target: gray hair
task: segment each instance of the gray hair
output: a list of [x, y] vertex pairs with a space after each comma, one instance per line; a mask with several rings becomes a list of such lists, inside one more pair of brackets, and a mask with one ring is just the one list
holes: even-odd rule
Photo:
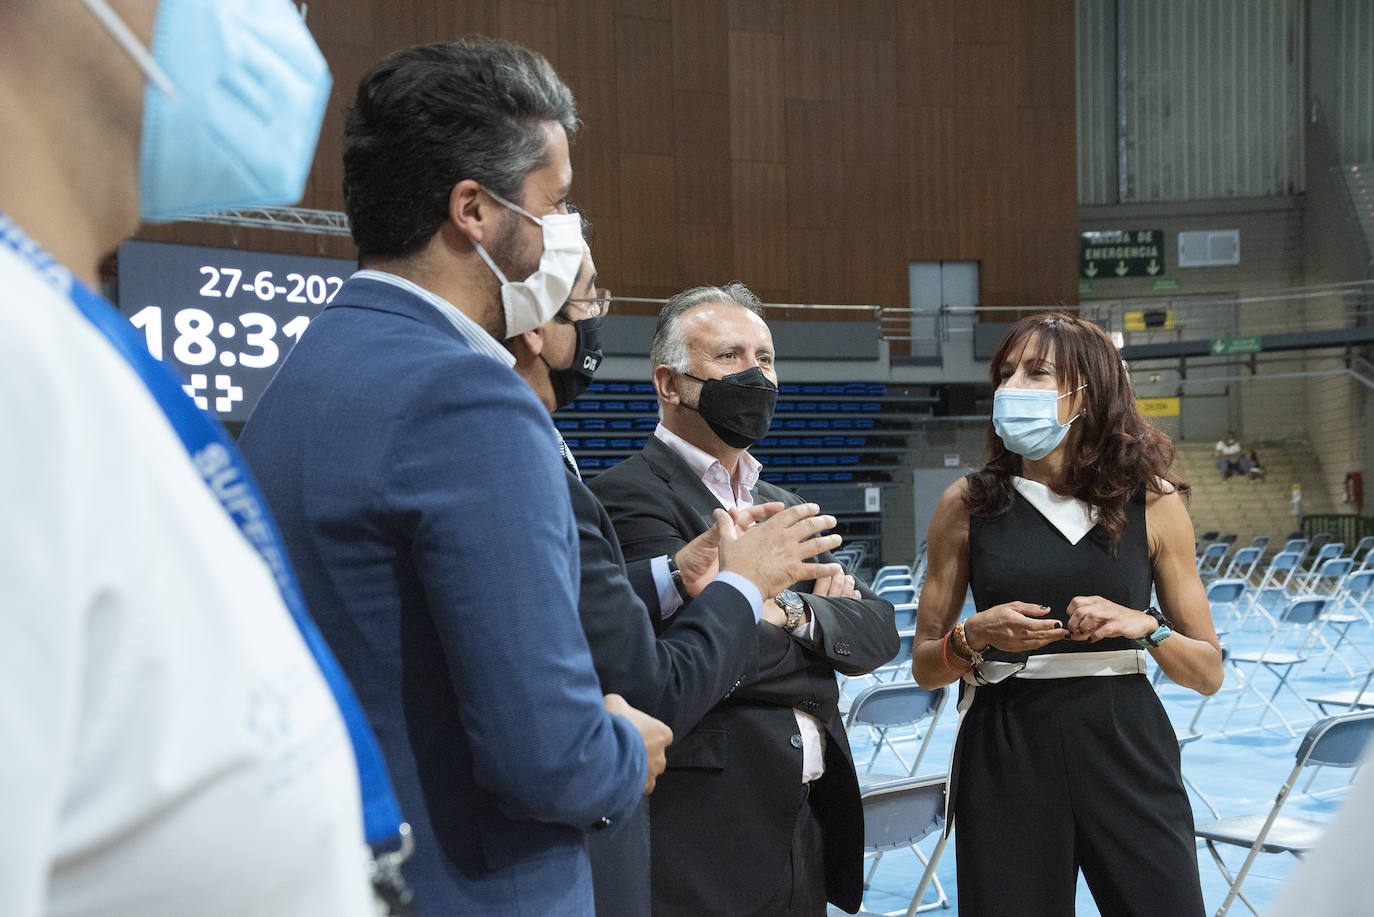
[[709, 286], [698, 286], [676, 294], [669, 299], [659, 313], [650, 351], [651, 366], [665, 365], [677, 372], [686, 372], [689, 367], [689, 355], [680, 323], [681, 317], [692, 308], [710, 303], [723, 303], [739, 306], [763, 318], [765, 310], [759, 298], [742, 283], [732, 282], [723, 287]]

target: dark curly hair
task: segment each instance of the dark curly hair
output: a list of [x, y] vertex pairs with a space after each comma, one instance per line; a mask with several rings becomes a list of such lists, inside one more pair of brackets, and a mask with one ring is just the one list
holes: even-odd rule
[[[1003, 339], [991, 362], [990, 375], [994, 388], [1001, 384], [1004, 367], [1025, 348], [1032, 361], [1041, 361], [1052, 351], [1061, 393], [1074, 391], [1085, 384], [1079, 417], [1073, 423], [1078, 429], [1076, 445], [1067, 462], [1066, 484], [1069, 494], [1095, 507], [1114, 548], [1126, 528], [1126, 505], [1145, 490], [1164, 494], [1171, 488], [1186, 498], [1190, 486], [1171, 472], [1175, 449], [1169, 437], [1138, 415], [1129, 375], [1116, 347], [1100, 327], [1066, 313], [1038, 313], [1017, 321]], [[1022, 457], [1008, 450], [989, 422], [983, 468], [968, 477], [967, 504], [971, 514], [982, 519], [998, 518], [1010, 508], [1014, 493], [1011, 477], [1021, 473]]]

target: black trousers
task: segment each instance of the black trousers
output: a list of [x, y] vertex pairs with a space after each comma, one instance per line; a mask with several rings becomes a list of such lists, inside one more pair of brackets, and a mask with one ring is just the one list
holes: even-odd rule
[[1074, 915], [1077, 878], [1080, 868], [1103, 917], [1189, 917], [1203, 914], [1191, 806], [1182, 783], [1176, 734], [1144, 674], [1045, 680], [1015, 679], [979, 688], [960, 728], [954, 807], [959, 913], [973, 917]]
[[813, 808], [810, 797], [812, 789], [811, 784], [800, 784], [802, 800], [796, 821], [790, 854], [790, 882], [787, 887], [779, 889], [776, 897], [752, 917], [825, 917], [827, 910], [823, 828]]

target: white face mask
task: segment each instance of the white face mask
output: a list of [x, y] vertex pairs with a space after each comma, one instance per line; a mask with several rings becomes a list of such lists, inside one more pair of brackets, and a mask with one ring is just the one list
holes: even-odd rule
[[581, 228], [581, 217], [575, 213], [550, 215], [540, 218], [487, 190], [488, 195], [504, 206], [540, 225], [543, 231], [543, 250], [537, 270], [523, 281], [510, 282], [480, 243], [473, 243], [479, 254], [500, 281], [506, 326], [504, 338], [508, 339], [543, 326], [556, 315], [568, 298], [582, 262], [584, 247]]

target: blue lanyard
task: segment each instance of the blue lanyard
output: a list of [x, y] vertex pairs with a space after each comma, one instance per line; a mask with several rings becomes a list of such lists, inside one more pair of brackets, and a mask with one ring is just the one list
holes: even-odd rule
[[334, 696], [350, 736], [359, 772], [366, 840], [374, 846], [401, 837], [401, 815], [382, 754], [354, 692], [306, 608], [279, 533], [245, 461], [224, 429], [194, 404], [171, 369], [153, 358], [132, 328], [107, 301], [89, 289], [31, 239], [5, 215], [0, 212], [0, 240], [27, 261], [51, 286], [72, 302], [136, 371], [180, 438], [193, 463], [224, 508], [272, 571], [281, 596]]

